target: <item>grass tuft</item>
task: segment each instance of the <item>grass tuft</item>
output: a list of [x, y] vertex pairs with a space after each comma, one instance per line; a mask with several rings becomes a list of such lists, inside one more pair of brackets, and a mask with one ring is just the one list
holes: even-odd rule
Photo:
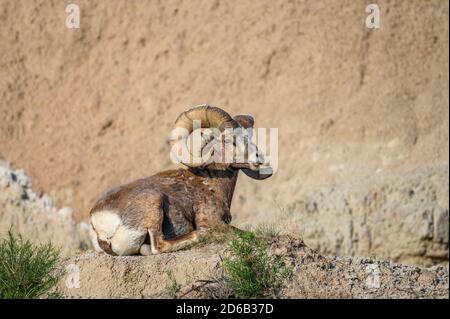
[[50, 291], [54, 288], [65, 273], [64, 269], [60, 265], [62, 261], [60, 257], [60, 252], [50, 243], [43, 245], [36, 246], [28, 241], [24, 241], [20, 235], [15, 236], [10, 228], [7, 238], [0, 240], [0, 299], [19, 299], [42, 298], [57, 298], [61, 296]]
[[286, 280], [292, 276], [292, 269], [285, 265], [283, 256], [273, 256], [269, 254], [267, 245], [263, 239], [257, 237], [253, 232], [242, 232], [237, 234], [237, 238], [230, 242], [231, 256], [223, 259], [222, 264], [227, 280], [230, 284], [234, 297], [239, 298], [250, 298], [277, 297], [281, 291]]
[[182, 250], [189, 250], [193, 248], [198, 248], [206, 246], [212, 244], [222, 244], [227, 243], [236, 238], [236, 234], [243, 231], [233, 227], [226, 227], [226, 228], [214, 230], [201, 235], [197, 241], [187, 246]]
[[255, 235], [258, 237], [265, 239], [271, 239], [279, 237], [281, 233], [279, 229], [273, 224], [269, 223], [262, 223], [257, 225], [254, 229]]

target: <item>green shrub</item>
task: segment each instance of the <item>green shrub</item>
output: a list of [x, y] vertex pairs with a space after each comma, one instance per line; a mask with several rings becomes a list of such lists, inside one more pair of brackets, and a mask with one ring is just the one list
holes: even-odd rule
[[54, 298], [60, 296], [49, 291], [55, 286], [65, 273], [63, 269], [59, 267], [61, 262], [59, 250], [55, 249], [51, 243], [44, 245], [35, 246], [28, 241], [24, 241], [19, 234], [16, 238], [10, 229], [7, 238], [0, 240], [0, 298], [7, 299], [18, 298], [16, 299], [35, 298]]
[[277, 297], [283, 287], [285, 280], [291, 276], [292, 270], [286, 266], [282, 256], [272, 256], [269, 254], [267, 244], [253, 233], [249, 232], [243, 232], [238, 234], [238, 238], [232, 241], [230, 245], [231, 253], [230, 257], [224, 258], [222, 265], [229, 284], [230, 283], [233, 296], [237, 298], [248, 298]]

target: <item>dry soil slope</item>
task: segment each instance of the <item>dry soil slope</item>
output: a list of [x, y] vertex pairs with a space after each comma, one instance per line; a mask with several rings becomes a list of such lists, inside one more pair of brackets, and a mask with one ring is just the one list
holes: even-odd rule
[[448, 163], [448, 1], [377, 1], [381, 9], [381, 29], [371, 31], [365, 27], [365, 1], [196, 1], [195, 7], [190, 1], [77, 1], [81, 9], [81, 28], [70, 30], [64, 27], [66, 1], [28, 1], [0, 0], [0, 153], [16, 167], [24, 167], [34, 179], [36, 187], [53, 195], [59, 204], [74, 207], [76, 216], [85, 217], [96, 196], [104, 189], [170, 167], [165, 138], [175, 117], [189, 106], [206, 102], [220, 106], [233, 113], [253, 113], [260, 127], [279, 128], [279, 171], [273, 178], [259, 183], [243, 179], [239, 183], [236, 194], [244, 200], [234, 202], [237, 213], [271, 212], [277, 208], [273, 201], [290, 202], [307, 186], [328, 183], [338, 183], [357, 176], [363, 177], [379, 172], [402, 171], [424, 165]]

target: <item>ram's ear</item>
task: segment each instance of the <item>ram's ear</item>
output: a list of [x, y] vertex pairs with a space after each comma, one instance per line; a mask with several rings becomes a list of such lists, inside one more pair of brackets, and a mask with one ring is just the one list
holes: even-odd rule
[[242, 127], [246, 129], [249, 128], [253, 128], [254, 124], [254, 118], [250, 115], [236, 115], [235, 117], [234, 115], [234, 120], [238, 122]]

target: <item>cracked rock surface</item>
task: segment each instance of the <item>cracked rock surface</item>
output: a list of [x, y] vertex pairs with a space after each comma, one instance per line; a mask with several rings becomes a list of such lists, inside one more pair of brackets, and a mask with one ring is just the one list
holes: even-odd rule
[[48, 195], [33, 192], [31, 179], [27, 176], [23, 170], [12, 170], [6, 162], [0, 162], [0, 236], [3, 237], [11, 226], [14, 233], [20, 233], [26, 239], [28, 239], [35, 243], [45, 243], [50, 241], [56, 246], [60, 248], [64, 256], [71, 256], [80, 251], [84, 250], [90, 246], [88, 235], [88, 223], [76, 223], [72, 217], [72, 209], [68, 207], [58, 209]]

